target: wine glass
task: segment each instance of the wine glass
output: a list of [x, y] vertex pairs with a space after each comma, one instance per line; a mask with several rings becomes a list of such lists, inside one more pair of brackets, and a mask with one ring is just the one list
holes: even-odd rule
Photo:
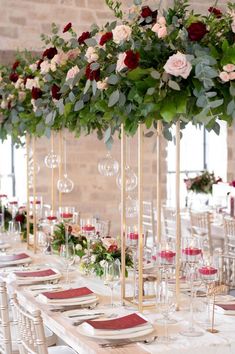
[[[168, 344], [169, 342], [173, 340], [173, 338], [169, 337], [168, 330], [168, 322], [169, 324], [170, 315], [175, 312], [176, 308], [176, 300], [175, 293], [171, 291], [169, 291], [167, 278], [165, 277], [165, 279], [161, 281], [157, 289], [157, 311], [163, 315], [163, 319], [165, 331], [164, 336], [159, 339], [158, 341], [162, 343]], [[169, 273], [167, 273], [167, 277]]]
[[[137, 176], [130, 166], [128, 165], [126, 165], [125, 170], [126, 189], [127, 192], [129, 192], [135, 189], [137, 185]], [[122, 176], [120, 171], [116, 179], [116, 183], [119, 189], [123, 188], [122, 187]]]
[[69, 275], [69, 271], [72, 264], [73, 266], [73, 264], [75, 260], [75, 248], [73, 243], [68, 243], [66, 244], [62, 244], [60, 248], [60, 256], [63, 258], [66, 270], [66, 283], [69, 284], [70, 284]]
[[47, 249], [48, 245], [48, 237], [46, 233], [42, 231], [39, 231], [37, 234], [37, 238], [38, 246], [41, 252], [41, 253], [45, 253]]
[[106, 285], [110, 288], [111, 292], [111, 307], [114, 307], [113, 296], [113, 291], [114, 289], [120, 282], [121, 271], [120, 262], [117, 258], [116, 260], [111, 260], [106, 262], [104, 266], [104, 285]]
[[18, 241], [19, 239], [19, 238], [21, 231], [21, 226], [20, 222], [14, 221], [10, 221], [8, 225], [8, 234], [12, 237], [14, 241]]
[[98, 170], [101, 175], [107, 177], [114, 176], [118, 173], [119, 167], [119, 163], [112, 157], [110, 152], [108, 152], [105, 157], [98, 162]]

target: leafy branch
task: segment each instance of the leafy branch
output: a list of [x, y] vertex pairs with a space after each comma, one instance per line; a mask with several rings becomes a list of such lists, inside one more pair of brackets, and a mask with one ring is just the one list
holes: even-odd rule
[[118, 18], [122, 19], [123, 17], [123, 13], [121, 9], [121, 2], [112, 0], [105, 0], [106, 3], [109, 8], [113, 11], [116, 18]]

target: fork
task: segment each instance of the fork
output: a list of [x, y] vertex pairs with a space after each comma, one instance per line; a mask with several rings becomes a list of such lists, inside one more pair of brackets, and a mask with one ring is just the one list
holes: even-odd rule
[[58, 312], [62, 313], [68, 311], [68, 310], [81, 309], [86, 309], [91, 310], [95, 308], [99, 303], [98, 302], [92, 305], [86, 306], [79, 305], [75, 306], [62, 307], [58, 308], [51, 308], [50, 311], [53, 312]]
[[156, 335], [153, 337], [147, 338], [144, 340], [127, 340], [122, 342], [116, 343], [107, 342], [109, 343], [103, 343], [99, 344], [100, 347], [105, 348], [117, 348], [122, 347], [128, 345], [139, 343], [140, 343], [144, 344], [149, 345], [153, 343], [157, 340], [158, 336]]

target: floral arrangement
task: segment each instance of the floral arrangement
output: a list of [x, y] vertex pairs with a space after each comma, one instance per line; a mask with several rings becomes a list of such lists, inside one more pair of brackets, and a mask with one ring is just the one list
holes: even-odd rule
[[[70, 225], [69, 228], [68, 238], [68, 242], [70, 242], [74, 244], [75, 248], [75, 253], [77, 256], [82, 257], [85, 255], [87, 248], [87, 241], [86, 237], [81, 234], [80, 233], [80, 229], [78, 225]], [[55, 252], [59, 252], [61, 244], [65, 244], [65, 225], [62, 223], [60, 223], [56, 225], [54, 232], [52, 244], [52, 247]]]
[[[226, 120], [230, 125], [235, 116], [235, 3], [228, 3], [226, 12], [211, 6], [205, 16], [188, 10], [187, 0], [175, 0], [172, 8], [164, 10], [143, 5], [141, 0], [134, 0], [134, 5], [124, 14], [119, 1], [105, 0], [110, 8], [118, 20], [100, 27], [93, 25], [90, 30], [77, 34], [74, 30], [72, 23], [68, 23], [61, 33], [56, 25], [52, 24], [52, 35], [42, 37], [45, 47], [40, 57], [34, 58], [27, 53], [21, 54], [11, 67], [0, 67], [0, 138], [5, 139], [7, 134], [11, 134], [17, 143], [27, 133], [37, 136], [50, 136], [51, 131], [67, 128], [78, 136], [96, 131], [99, 139], [104, 138], [106, 145], [111, 145], [115, 131], [119, 132], [122, 122], [127, 134], [135, 134], [139, 124], [155, 129], [158, 119], [163, 122], [163, 134], [171, 140], [170, 126], [180, 119], [182, 128], [189, 122], [198, 125], [204, 124], [207, 129], [219, 133], [218, 120]], [[154, 135], [154, 130], [148, 132], [148, 136]]]
[[213, 172], [211, 173], [207, 171], [204, 171], [202, 174], [197, 176], [193, 178], [189, 178], [184, 180], [186, 187], [188, 191], [192, 191], [196, 193], [203, 193], [207, 194], [212, 193], [212, 185], [222, 181], [221, 177], [216, 179], [214, 174]]
[[[25, 241], [26, 241], [27, 237], [27, 215], [26, 208], [24, 207], [20, 207], [17, 212], [13, 221], [20, 222], [21, 228], [22, 240]], [[8, 207], [4, 207], [4, 229], [7, 230], [8, 230], [9, 222], [13, 220], [12, 214]], [[31, 221], [30, 226], [30, 233], [33, 233], [33, 224]], [[0, 214], [2, 211], [2, 206], [0, 203]]]
[[[81, 269], [90, 272], [94, 272], [98, 276], [102, 277], [104, 270], [104, 266], [106, 262], [114, 260], [119, 259], [121, 264], [121, 249], [117, 242], [117, 240], [113, 238], [105, 238], [93, 242], [91, 246], [91, 256], [89, 262], [87, 261], [87, 257], [83, 258], [80, 265]], [[132, 256], [129, 250], [126, 249], [125, 257], [126, 267], [126, 276], [128, 276], [128, 272], [127, 269], [133, 267], [133, 263]]]

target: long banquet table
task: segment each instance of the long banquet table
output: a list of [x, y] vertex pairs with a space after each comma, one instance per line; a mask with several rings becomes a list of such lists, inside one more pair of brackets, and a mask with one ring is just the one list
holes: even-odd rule
[[[9, 291], [16, 291], [20, 300], [29, 311], [35, 310], [35, 308], [40, 308], [44, 322], [58, 337], [73, 348], [80, 354], [108, 353], [127, 354], [161, 353], [178, 354], [200, 354], [235, 354], [235, 316], [229, 316], [216, 314], [216, 327], [220, 332], [216, 334], [212, 334], [205, 331], [203, 336], [196, 338], [183, 337], [178, 332], [188, 326], [189, 313], [188, 308], [188, 299], [182, 297], [182, 310], [172, 315], [179, 321], [176, 325], [169, 325], [169, 333], [175, 336], [175, 340], [166, 346], [157, 342], [149, 345], [135, 343], [119, 348], [101, 348], [98, 343], [107, 342], [107, 340], [97, 340], [80, 335], [70, 319], [66, 318], [62, 313], [50, 311], [49, 306], [38, 302], [32, 294], [27, 290], [28, 286], [16, 286], [15, 282], [9, 276], [7, 280]], [[100, 299], [98, 309], [105, 303], [109, 302], [109, 297], [107, 293], [107, 287], [105, 287], [100, 279], [92, 277], [83, 277], [79, 271], [76, 270], [70, 273], [72, 280], [72, 286], [86, 286], [90, 288], [99, 295]], [[59, 257], [54, 255], [43, 255], [39, 254], [35, 255], [27, 251], [33, 258], [33, 265], [42, 264], [47, 264], [54, 267], [61, 265]], [[164, 326], [155, 323], [155, 320], [160, 316], [151, 310], [143, 312], [147, 319], [154, 324], [156, 335], [157, 333], [160, 337], [164, 330]], [[127, 314], [136, 310], [133, 308], [120, 306], [112, 310], [112, 312]], [[1, 277], [6, 280], [7, 271], [1, 270]], [[199, 316], [204, 317], [203, 306], [202, 311]], [[198, 321], [197, 326], [203, 327]], [[198, 306], [201, 306], [198, 301]]]

